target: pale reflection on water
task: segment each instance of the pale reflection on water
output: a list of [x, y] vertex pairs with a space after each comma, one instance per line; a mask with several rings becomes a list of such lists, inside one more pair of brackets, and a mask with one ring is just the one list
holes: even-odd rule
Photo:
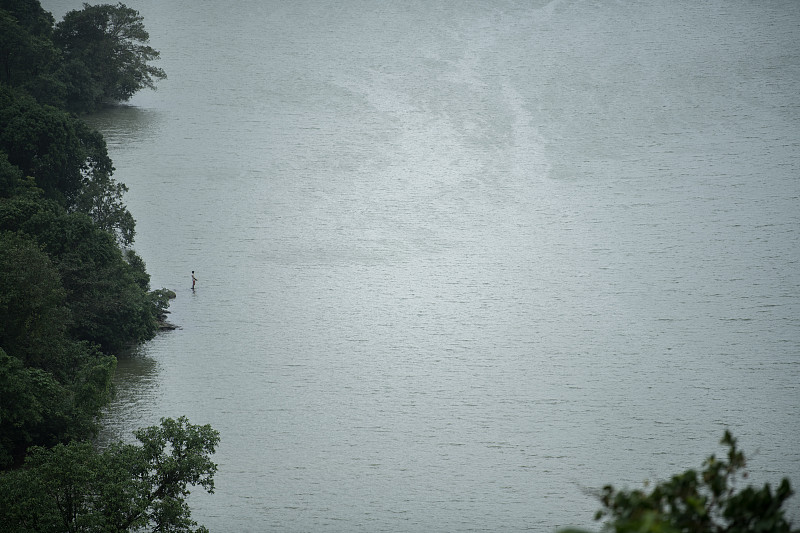
[[129, 421], [119, 419], [114, 414], [120, 412], [131, 412], [140, 413], [148, 408], [153, 397], [157, 397], [160, 384], [158, 376], [158, 361], [147, 355], [148, 347], [139, 347], [128, 353], [118, 356], [114, 382], [114, 398], [107, 411], [110, 415], [106, 417], [103, 427], [98, 437], [101, 446], [109, 442], [123, 441], [128, 442], [136, 442], [132, 432], [135, 428], [131, 427]]

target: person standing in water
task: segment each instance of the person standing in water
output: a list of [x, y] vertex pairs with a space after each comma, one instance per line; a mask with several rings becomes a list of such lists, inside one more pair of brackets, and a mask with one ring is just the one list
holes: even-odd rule
[[192, 282], [192, 288], [193, 292], [195, 290], [195, 286], [197, 279], [194, 274], [194, 272], [193, 270], [191, 274]]

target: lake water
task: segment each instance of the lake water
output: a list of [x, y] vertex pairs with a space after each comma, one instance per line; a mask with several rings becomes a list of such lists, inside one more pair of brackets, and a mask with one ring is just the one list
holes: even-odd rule
[[[567, 525], [590, 527], [598, 502], [587, 492], [608, 483], [631, 487], [701, 465], [728, 427], [751, 459], [751, 482], [800, 478], [800, 1], [429, 1], [383, 2], [128, 0], [142, 14], [169, 80], [90, 120], [103, 132], [137, 224], [136, 250], [146, 261], [154, 286], [175, 289], [171, 320], [181, 328], [161, 335], [118, 364], [118, 397], [109, 411], [104, 438], [130, 438], [133, 430], [180, 414], [221, 431], [215, 495], [193, 494], [194, 517], [213, 531], [350, 532], [552, 531]], [[58, 18], [81, 1], [44, 1]], [[788, 506], [797, 524], [800, 499]], [[200, 282], [190, 291], [192, 269]]]

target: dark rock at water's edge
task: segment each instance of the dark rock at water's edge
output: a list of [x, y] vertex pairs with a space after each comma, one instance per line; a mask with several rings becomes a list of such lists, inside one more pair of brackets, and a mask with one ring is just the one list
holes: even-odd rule
[[[167, 304], [163, 304], [160, 307], [160, 312], [157, 318], [159, 331], [167, 331], [179, 329], [179, 327], [167, 321], [166, 318], [170, 311], [165, 308]], [[177, 294], [173, 291], [165, 288], [155, 291], [158, 295], [169, 300], [175, 299]]]

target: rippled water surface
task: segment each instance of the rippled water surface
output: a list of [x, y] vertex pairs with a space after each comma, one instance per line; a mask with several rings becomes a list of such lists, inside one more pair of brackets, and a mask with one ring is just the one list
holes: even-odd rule
[[[106, 438], [129, 438], [132, 429], [184, 414], [196, 423], [209, 423], [221, 432], [216, 494], [192, 496], [195, 517], [214, 532], [551, 531], [566, 525], [590, 526], [598, 504], [586, 491], [610, 483], [630, 487], [700, 465], [729, 427], [749, 456], [754, 483], [788, 476], [800, 486], [800, 181], [800, 2], [440, 1], [377, 2], [128, 0], [142, 14], [169, 78], [153, 91], [90, 119], [104, 133], [138, 227], [136, 249], [148, 264], [153, 286], [175, 289], [171, 320], [180, 325], [119, 362], [117, 399], [108, 415]], [[196, 293], [189, 290], [192, 269], [200, 280]]]

